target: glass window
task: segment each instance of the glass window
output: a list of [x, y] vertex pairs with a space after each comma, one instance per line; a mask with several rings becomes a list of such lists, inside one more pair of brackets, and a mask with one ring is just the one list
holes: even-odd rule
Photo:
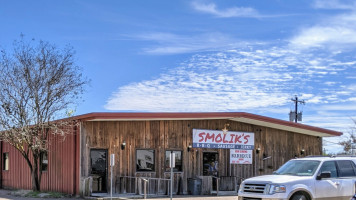
[[292, 160], [290, 161], [289, 161], [279, 168], [274, 174], [281, 175], [285, 175], [304, 176], [311, 176], [314, 174], [318, 167], [320, 163], [320, 161], [310, 160]]
[[42, 153], [41, 154], [42, 167], [41, 170], [43, 171], [47, 171], [48, 169], [48, 156], [47, 152], [44, 152]]
[[169, 166], [171, 165], [169, 165], [170, 157], [170, 152], [175, 153], [175, 167], [173, 169], [174, 172], [181, 172], [182, 170], [182, 151], [172, 151], [168, 150], [167, 152], [166, 150], [165, 159], [165, 167], [166, 171], [170, 171], [171, 170]]
[[323, 172], [330, 171], [331, 173], [331, 178], [334, 178], [338, 176], [337, 171], [336, 165], [334, 161], [327, 161], [323, 163], [320, 169], [319, 173], [320, 175], [322, 171]]
[[3, 153], [3, 170], [9, 170], [9, 153]]
[[354, 170], [352, 161], [346, 160], [339, 160], [341, 161], [337, 161], [337, 162], [339, 169], [339, 176], [342, 177], [346, 177], [355, 176], [355, 172]]
[[155, 151], [150, 149], [139, 149], [141, 150], [136, 150], [136, 171], [154, 171], [155, 169]]

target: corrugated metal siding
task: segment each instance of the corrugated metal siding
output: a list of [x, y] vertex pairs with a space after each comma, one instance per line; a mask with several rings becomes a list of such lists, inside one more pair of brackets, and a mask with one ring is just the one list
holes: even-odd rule
[[[6, 170], [2, 170], [2, 184], [4, 188], [15, 188], [30, 189], [31, 187], [31, 175], [30, 170], [25, 160], [19, 152], [10, 145], [6, 143], [3, 143], [2, 152], [4, 153], [8, 153], [9, 155], [9, 170], [5, 171]], [[2, 164], [3, 166], [3, 162], [2, 160]]]
[[[78, 185], [79, 177], [79, 165], [78, 161], [79, 155], [78, 139], [79, 135], [77, 130], [74, 130], [75, 134], [71, 135], [67, 135], [64, 141], [62, 136], [54, 135], [50, 135], [49, 142], [50, 142], [48, 156], [48, 171], [42, 172], [41, 189], [43, 191], [56, 191], [71, 194], [79, 194], [79, 183]], [[8, 152], [10, 165], [8, 171], [2, 170], [2, 184], [4, 188], [32, 189], [32, 183], [30, 170], [26, 161], [20, 153], [13, 147], [3, 141], [2, 151], [3, 153]]]

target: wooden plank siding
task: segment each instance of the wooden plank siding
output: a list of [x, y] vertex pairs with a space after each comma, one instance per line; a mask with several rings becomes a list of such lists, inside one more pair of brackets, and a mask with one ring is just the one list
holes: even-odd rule
[[[41, 187], [41, 191], [56, 191], [71, 194], [79, 194], [79, 149], [80, 151], [79, 142], [79, 130], [74, 129], [72, 134], [66, 136], [65, 138], [59, 135], [50, 135], [49, 140], [48, 165], [48, 170], [42, 172]], [[16, 149], [6, 142], [2, 142], [2, 153], [9, 153], [9, 170], [2, 170], [2, 178], [1, 180], [3, 188], [20, 189], [32, 189], [32, 184], [31, 173], [27, 163], [21, 154]]]
[[[183, 193], [187, 193], [187, 179], [197, 177], [203, 175], [203, 152], [217, 152], [219, 155], [219, 176], [230, 176], [246, 178], [258, 175], [270, 174], [288, 160], [295, 157], [295, 155], [300, 156], [300, 150], [305, 149], [305, 155], [320, 155], [322, 152], [322, 140], [318, 137], [301, 134], [233, 121], [223, 119], [221, 120], [159, 120], [137, 121], [83, 121], [81, 128], [81, 177], [84, 178], [90, 176], [90, 149], [107, 149], [109, 154], [115, 153], [114, 183], [117, 183], [113, 191], [120, 192], [132, 192], [133, 183], [123, 186], [124, 183], [118, 179], [124, 176], [140, 177], [169, 178], [170, 174], [165, 171], [165, 150], [182, 150], [183, 171], [175, 174], [176, 179], [175, 188], [177, 193], [178, 184], [181, 184], [181, 189]], [[255, 148], [261, 148], [260, 154], [253, 153], [253, 165], [229, 165], [229, 149], [217, 149], [193, 148], [189, 153], [187, 148], [192, 142], [192, 129], [199, 129], [221, 130], [226, 123], [230, 124], [229, 131], [251, 132], [255, 132]], [[136, 172], [136, 149], [151, 149], [155, 150], [155, 172]], [[122, 151], [121, 144], [126, 141], [126, 148]], [[159, 188], [163, 193], [167, 188]], [[263, 161], [263, 158], [270, 156], [272, 157]], [[107, 186], [110, 186], [109, 177]], [[110, 170], [108, 170], [108, 177], [110, 176]], [[162, 187], [167, 185], [161, 183]], [[109, 187], [106, 191], [110, 191]]]

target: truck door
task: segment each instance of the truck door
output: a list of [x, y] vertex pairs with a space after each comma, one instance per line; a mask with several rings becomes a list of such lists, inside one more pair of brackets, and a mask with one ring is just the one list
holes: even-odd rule
[[355, 185], [356, 171], [356, 167], [354, 163], [350, 160], [340, 160], [336, 161], [338, 169], [340, 180], [340, 192], [341, 194], [340, 199], [346, 198], [344, 199], [350, 199], [355, 193], [354, 189]]
[[315, 190], [316, 198], [319, 199], [339, 199], [338, 197], [342, 196], [341, 195], [341, 190], [342, 180], [338, 177], [338, 173], [336, 163], [335, 161], [325, 161], [322, 165], [318, 173], [319, 176], [322, 172], [328, 171], [331, 172], [331, 177], [329, 178], [324, 179], [320, 180], [316, 180], [315, 185]]

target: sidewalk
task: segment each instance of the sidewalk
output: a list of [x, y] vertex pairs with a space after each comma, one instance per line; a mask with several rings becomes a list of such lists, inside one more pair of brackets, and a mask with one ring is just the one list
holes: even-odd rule
[[[199, 200], [217, 200], [215, 199], [222, 200], [237, 200], [237, 196], [190, 196], [187, 195], [183, 196], [176, 196], [178, 197], [173, 196], [173, 200], [186, 200], [190, 199]], [[149, 200], [170, 200], [170, 198], [152, 198]]]
[[[80, 200], [84, 198], [73, 197], [57, 198], [33, 198], [29, 197], [17, 196], [14, 195], [12, 190], [8, 190], [0, 189], [0, 200], [76, 200], [74, 199]], [[172, 200], [187, 200], [191, 199], [198, 200], [237, 200], [237, 195], [231, 196], [213, 196], [201, 195], [197, 196], [189, 195], [174, 195]], [[143, 199], [143, 195], [131, 195], [127, 194], [127, 195], [123, 194], [117, 195], [117, 194], [111, 199], [115, 200], [119, 200], [138, 199]], [[108, 194], [105, 194], [105, 197], [87, 197], [83, 199], [94, 200], [109, 200]], [[167, 196], [163, 197], [153, 197], [151, 196], [146, 198], [149, 200], [169, 200], [171, 199]]]
[[[237, 194], [232, 194], [222, 193], [222, 196], [218, 196], [210, 195], [212, 196], [206, 195], [173, 195], [173, 200], [187, 200], [191, 199], [198, 200], [237, 200]], [[144, 199], [143, 195], [127, 194], [115, 194], [112, 199], [115, 200], [140, 199]], [[97, 196], [95, 197], [87, 197], [84, 199], [93, 200], [106, 200], [111, 199], [109, 195], [106, 193], [99, 194], [92, 194]], [[169, 196], [153, 196], [149, 195], [146, 199], [151, 200], [170, 200]]]
[[[172, 200], [187, 200], [191, 199], [198, 200], [237, 200], [237, 196], [200, 196], [182, 195], [176, 195], [178, 196], [173, 196]], [[115, 200], [119, 200], [138, 199], [143, 199], [143, 196], [129, 196], [123, 197], [125, 196], [121, 196], [119, 197], [114, 197], [111, 199]], [[98, 197], [88, 197], [84, 199], [101, 200], [110, 200], [110, 197], [102, 197], [104, 198]], [[170, 200], [170, 198], [168, 197], [160, 197], [156, 198], [149, 197], [151, 198], [147, 198], [147, 200]]]

